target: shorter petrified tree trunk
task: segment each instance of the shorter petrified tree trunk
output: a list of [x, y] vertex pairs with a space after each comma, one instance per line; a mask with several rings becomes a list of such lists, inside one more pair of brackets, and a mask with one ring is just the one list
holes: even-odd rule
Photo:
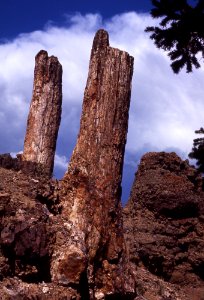
[[57, 58], [53, 56], [49, 57], [46, 51], [42, 50], [36, 55], [35, 62], [34, 81], [33, 94], [28, 118], [26, 135], [24, 145], [23, 160], [36, 163], [43, 167], [45, 172], [50, 176], [52, 175], [57, 136], [61, 118], [62, 92], [62, 67]]

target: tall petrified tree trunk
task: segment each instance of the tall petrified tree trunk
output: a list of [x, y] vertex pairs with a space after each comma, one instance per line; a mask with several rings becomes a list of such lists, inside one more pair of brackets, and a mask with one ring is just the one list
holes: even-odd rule
[[94, 39], [91, 56], [87, 84], [85, 90], [80, 129], [76, 147], [71, 158], [70, 165], [62, 183], [63, 193], [62, 198], [63, 209], [62, 214], [64, 225], [64, 230], [58, 233], [55, 251], [52, 262], [52, 279], [62, 284], [77, 284], [83, 280], [89, 287], [90, 299], [102, 299], [107, 295], [124, 295], [133, 290], [126, 273], [125, 250], [123, 234], [120, 198], [121, 194], [121, 185], [123, 162], [128, 124], [128, 113], [129, 109], [133, 68], [133, 58], [125, 52], [109, 47], [108, 32], [99, 29]]
[[33, 94], [28, 118], [26, 135], [25, 138], [23, 156], [23, 160], [27, 161], [31, 161], [42, 166], [50, 177], [52, 175], [57, 136], [61, 118], [62, 92], [62, 67], [57, 58], [53, 56], [49, 57], [46, 51], [42, 50], [36, 55], [35, 62], [34, 81]]

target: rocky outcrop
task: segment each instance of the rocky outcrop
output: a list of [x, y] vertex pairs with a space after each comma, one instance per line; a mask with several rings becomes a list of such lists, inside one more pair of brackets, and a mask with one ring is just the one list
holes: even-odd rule
[[124, 218], [126, 235], [131, 261], [137, 267], [136, 274], [137, 282], [141, 294], [148, 300], [153, 299], [157, 300], [164, 299], [193, 299], [198, 300], [202, 299], [204, 292], [203, 286], [204, 276], [204, 193], [202, 190], [202, 179], [194, 167], [189, 166], [188, 161], [183, 161], [174, 153], [147, 153], [142, 159], [137, 172], [130, 199], [124, 210]]
[[[80, 292], [70, 287], [65, 287], [57, 285], [51, 282], [50, 266], [56, 234], [59, 229], [60, 217], [60, 206], [58, 192], [59, 186], [57, 181], [53, 180], [48, 181], [44, 176], [33, 177], [11, 168], [12, 164], [7, 165], [8, 169], [1, 167], [1, 159], [0, 161], [0, 299], [5, 300], [22, 300], [37, 299], [48, 300], [81, 299]], [[15, 159], [12, 166], [17, 165]]]
[[34, 81], [33, 94], [28, 118], [26, 135], [24, 144], [23, 159], [25, 161], [30, 161], [41, 165], [46, 173], [51, 177], [53, 169], [56, 144], [61, 117], [62, 93], [62, 67], [57, 58], [53, 56], [49, 57], [46, 51], [42, 50], [36, 55], [35, 62]]
[[57, 234], [56, 245], [52, 260], [51, 269], [52, 280], [58, 284], [71, 285], [78, 285], [82, 281], [90, 299], [102, 299], [110, 297], [129, 297], [134, 291], [134, 283], [128, 273], [124, 243], [121, 205], [120, 201], [122, 172], [124, 154], [128, 123], [128, 116], [133, 68], [133, 58], [125, 52], [109, 47], [108, 33], [103, 30], [99, 30], [94, 39], [91, 55], [88, 78], [85, 90], [79, 136], [66, 174], [61, 184], [62, 215], [65, 227]]

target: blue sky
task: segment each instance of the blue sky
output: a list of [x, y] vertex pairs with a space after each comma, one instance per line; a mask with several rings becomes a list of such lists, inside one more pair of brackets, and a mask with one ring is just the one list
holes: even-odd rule
[[72, 15], [79, 11], [81, 14], [94, 13], [99, 13], [105, 18], [109, 18], [114, 15], [136, 10], [136, 11], [141, 12], [149, 11], [151, 7], [151, 0], [105, 0], [101, 1], [91, 0], [76, 0], [72, 1], [66, 0], [37, 0], [31, 4], [30, 0], [1, 0], [0, 21], [0, 38], [13, 38], [18, 34], [42, 29], [47, 22], [58, 25], [63, 25], [66, 20], [66, 15]]
[[3, 0], [1, 4], [0, 17], [0, 59], [1, 63], [0, 74], [0, 153], [11, 152], [16, 153], [23, 150], [23, 145], [28, 112], [32, 93], [34, 62], [35, 55], [42, 49], [48, 50], [49, 55], [56, 55], [63, 66], [63, 111], [57, 146], [54, 174], [58, 177], [62, 177], [67, 168], [67, 164], [75, 145], [79, 127], [84, 88], [86, 83], [91, 46], [95, 32], [100, 28], [105, 28], [109, 33], [111, 46], [128, 51], [135, 59], [128, 135], [124, 167], [123, 186], [123, 201], [127, 200], [137, 166], [142, 154], [148, 151], [176, 151], [182, 158], [186, 158], [191, 149], [195, 130], [203, 126], [203, 113], [204, 109], [203, 92], [203, 67], [189, 75], [183, 71], [178, 75], [174, 75], [169, 65], [169, 59], [163, 51], [157, 49], [144, 31], [145, 27], [157, 23], [149, 16], [150, 1], [123, 1], [119, 0], [103, 1], [35, 1], [35, 6], [30, 6], [28, 0]]

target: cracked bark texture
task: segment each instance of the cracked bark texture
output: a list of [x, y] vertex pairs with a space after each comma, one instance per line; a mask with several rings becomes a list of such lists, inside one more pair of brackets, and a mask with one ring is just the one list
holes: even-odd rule
[[27, 161], [31, 161], [44, 167], [44, 168], [50, 177], [52, 175], [57, 136], [61, 118], [62, 92], [62, 67], [57, 58], [53, 56], [49, 57], [47, 51], [41, 50], [35, 58], [34, 85], [32, 99], [27, 123], [27, 127], [24, 145], [23, 160]]
[[91, 54], [88, 78], [85, 90], [80, 127], [77, 143], [71, 158], [68, 170], [61, 184], [61, 197], [63, 208], [62, 215], [64, 223], [64, 229], [57, 234], [56, 247], [51, 266], [52, 280], [65, 285], [84, 283], [84, 291], [88, 289], [90, 299], [105, 299], [113, 296], [127, 298], [134, 293], [134, 283], [128, 271], [123, 233], [123, 229], [120, 198], [121, 198], [121, 183], [124, 154], [128, 125], [128, 118], [131, 90], [131, 84], [133, 69], [133, 58], [127, 53], [109, 46], [108, 32], [100, 29], [95, 36]]

